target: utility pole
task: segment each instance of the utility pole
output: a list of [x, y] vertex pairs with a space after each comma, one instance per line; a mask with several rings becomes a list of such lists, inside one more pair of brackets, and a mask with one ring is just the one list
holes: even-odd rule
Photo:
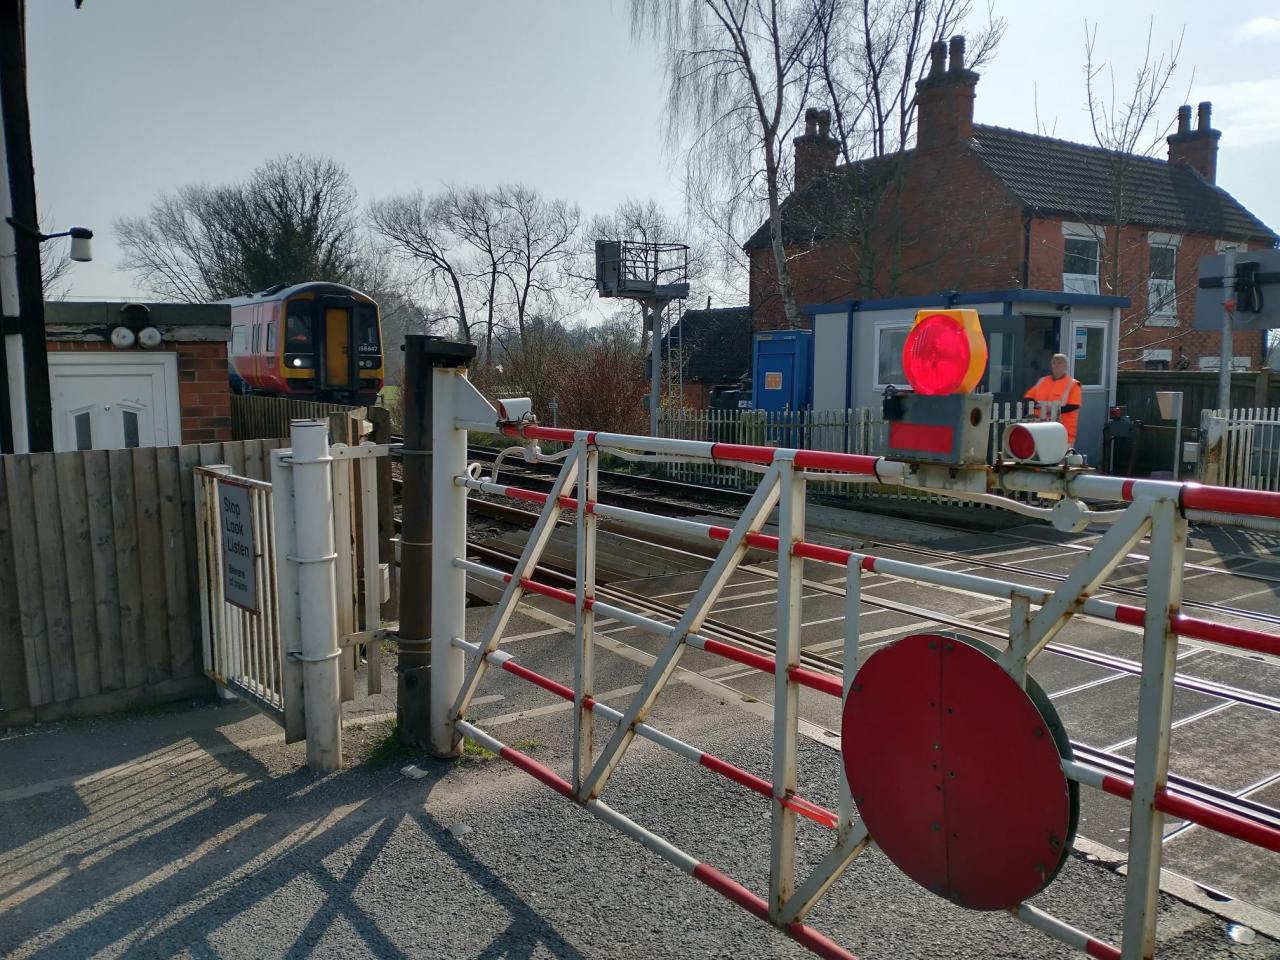
[[[0, 305], [2, 309], [5, 356], [4, 379], [7, 390], [2, 399], [9, 415], [4, 418], [6, 450], [45, 452], [54, 449], [40, 258], [40, 235], [16, 228], [0, 217]], [[0, 214], [34, 228], [38, 223], [27, 92], [24, 0], [0, 0], [0, 132], [3, 142], [0, 152]]]
[[1230, 249], [1224, 252], [1225, 263], [1223, 281], [1223, 302], [1217, 408], [1225, 414], [1231, 407], [1231, 386], [1233, 347], [1232, 319], [1235, 309], [1235, 296], [1234, 281], [1236, 270], [1236, 250]]
[[647, 303], [651, 332], [650, 352], [651, 356], [650, 425], [650, 435], [658, 438], [660, 427], [661, 349], [660, 339], [661, 335], [661, 320], [664, 302], [656, 299]]

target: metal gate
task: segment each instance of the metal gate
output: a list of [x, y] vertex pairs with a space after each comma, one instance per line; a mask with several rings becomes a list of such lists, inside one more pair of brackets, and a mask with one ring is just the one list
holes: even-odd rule
[[[822, 545], [804, 539], [807, 482], [895, 482], [949, 495], [948, 475], [880, 457], [544, 428], [527, 419], [503, 421], [466, 380], [465, 369], [434, 369], [432, 743], [441, 756], [458, 752], [460, 736], [481, 744], [820, 956], [851, 960], [851, 953], [802, 921], [872, 840], [910, 877], [965, 907], [1006, 910], [1032, 927], [1092, 957], [1143, 958], [1154, 954], [1163, 817], [1173, 815], [1280, 854], [1280, 827], [1188, 796], [1169, 785], [1168, 758], [1178, 636], [1280, 656], [1280, 636], [1186, 616], [1179, 609], [1188, 520], [1231, 522], [1280, 531], [1280, 495], [1100, 476], [1084, 471], [1004, 468], [986, 477], [997, 489], [1052, 497], [1054, 508], [1012, 505], [1070, 531], [1098, 521], [1110, 528], [1058, 589], [1050, 590]], [[637, 735], [769, 799], [771, 810], [769, 890], [760, 895], [605, 803], [601, 797]], [[846, 571], [845, 664], [859, 663], [861, 578], [869, 571], [1003, 599], [1011, 610], [1006, 648], [999, 650], [956, 636], [911, 636], [841, 676], [803, 663], [800, 631], [805, 561], [833, 564]], [[1141, 689], [1132, 775], [1120, 775], [1073, 751], [1048, 700], [1036, 697], [1026, 669], [1074, 615], [1092, 617], [1141, 628]], [[773, 774], [768, 780], [672, 736], [648, 722], [650, 710], [690, 646], [774, 676]], [[1073, 798], [1085, 786], [1131, 801], [1130, 840], [1122, 945], [1107, 943], [1026, 902], [1053, 879], [1074, 834]], [[724, 544], [700, 587], [675, 625], [601, 599], [595, 589], [595, 527], [600, 516], [648, 532], [697, 534]], [[762, 479], [734, 528], [715, 526], [601, 504], [596, 496], [599, 452], [640, 459], [682, 457], [754, 469]], [[469, 706], [489, 666], [512, 673], [574, 704], [572, 770], [566, 777], [468, 721]], [[777, 553], [778, 612], [773, 656], [699, 634], [717, 596], [751, 547]], [[799, 795], [797, 771], [798, 700], [801, 686], [841, 701], [845, 749], [838, 810], [828, 810]], [[572, 684], [531, 671], [499, 646], [506, 624], [526, 594], [557, 600], [574, 609], [575, 659]], [[512, 573], [466, 560], [465, 501], [470, 490], [544, 504], [542, 512]], [[623, 711], [594, 700], [594, 624], [599, 615], [665, 640], [641, 687]], [[561, 459], [561, 472], [549, 494], [501, 484], [466, 462], [466, 430], [508, 434], [530, 459]], [[539, 558], [562, 514], [577, 518], [577, 586], [570, 592], [533, 579]], [[1147, 607], [1116, 604], [1092, 595], [1146, 536], [1151, 538]], [[935, 791], [968, 810], [1000, 804], [1007, 815], [965, 821], [985, 842], [963, 848], [943, 821], [909, 820], [935, 803]], [[476, 643], [465, 639], [464, 583], [467, 573], [504, 585], [502, 598]], [[804, 876], [796, 857], [796, 816], [822, 823], [835, 834], [829, 852]], [[1034, 854], [1023, 865], [1024, 882], [1012, 885], [993, 857], [1025, 847]], [[939, 676], [938, 694], [900, 696], [892, 684]], [[953, 758], [969, 775], [956, 777], [951, 753], [935, 753], [953, 729], [969, 739]], [[895, 802], [907, 787], [895, 777], [906, 754], [914, 758], [911, 804]], [[599, 752], [592, 741], [595, 716], [616, 724]], [[1028, 810], [1055, 805], [1052, 823], [1017, 819]], [[950, 717], [955, 698], [966, 696], [970, 720]], [[550, 457], [538, 449], [538, 440], [569, 445]], [[904, 748], [868, 753], [885, 736]], [[761, 531], [776, 506], [778, 535]], [[1086, 501], [1122, 504], [1122, 509], [1091, 510]], [[506, 409], [528, 409], [527, 401], [504, 401]], [[954, 883], [958, 870], [973, 887]]]
[[1201, 478], [1204, 482], [1239, 488], [1273, 491], [1280, 491], [1280, 408], [1251, 408], [1226, 411], [1207, 410], [1202, 413], [1202, 437]]
[[329, 445], [327, 420], [293, 421], [291, 448], [271, 451], [271, 483], [235, 476], [226, 465], [198, 466], [194, 471], [204, 670], [222, 689], [249, 702], [284, 727], [286, 743], [307, 739], [308, 765], [328, 771], [341, 765], [341, 703], [355, 698], [355, 674], [362, 649], [367, 657], [367, 692], [381, 691], [381, 642], [388, 632], [381, 627], [381, 606], [388, 596], [390, 570], [379, 562], [376, 457], [386, 456], [390, 447], [371, 443]]

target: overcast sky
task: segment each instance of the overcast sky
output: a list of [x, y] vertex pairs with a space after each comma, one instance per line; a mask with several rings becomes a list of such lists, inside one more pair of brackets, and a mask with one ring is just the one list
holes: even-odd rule
[[[112, 219], [144, 213], [156, 194], [190, 182], [223, 183], [240, 179], [264, 160], [290, 151], [329, 155], [347, 167], [363, 201], [447, 181], [488, 186], [517, 180], [577, 202], [587, 214], [609, 211], [624, 197], [655, 198], [677, 211], [681, 203], [677, 162], [663, 151], [661, 136], [662, 70], [657, 49], [631, 40], [626, 0], [86, 0], [78, 12], [72, 0], [28, 0], [29, 87], [39, 199], [47, 230], [77, 224], [95, 229], [95, 262], [73, 265], [72, 295], [128, 298], [142, 293], [120, 268]], [[1280, 229], [1280, 196], [1275, 173], [1280, 157], [1280, 19], [1273, 0], [1237, 0], [1218, 11], [1201, 1], [994, 0], [1010, 25], [995, 62], [982, 71], [975, 108], [976, 121], [1034, 131], [1037, 99], [1041, 123], [1060, 138], [1090, 142], [1082, 69], [1085, 18], [1098, 23], [1100, 53], [1116, 61], [1118, 79], [1134, 70], [1153, 13], [1158, 44], [1165, 46], [1187, 24], [1181, 70], [1163, 110], [1171, 119], [1182, 99], [1214, 101], [1214, 126], [1223, 131], [1217, 181], [1274, 229]]]

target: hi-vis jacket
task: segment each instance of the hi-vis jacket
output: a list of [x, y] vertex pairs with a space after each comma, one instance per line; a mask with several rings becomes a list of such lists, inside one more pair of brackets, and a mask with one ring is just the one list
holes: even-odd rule
[[1069, 446], [1074, 446], [1076, 438], [1079, 412], [1082, 398], [1081, 383], [1068, 375], [1056, 381], [1052, 376], [1044, 376], [1025, 394], [1026, 398], [1038, 402], [1042, 418], [1052, 418], [1056, 410], [1058, 419], [1067, 430]]

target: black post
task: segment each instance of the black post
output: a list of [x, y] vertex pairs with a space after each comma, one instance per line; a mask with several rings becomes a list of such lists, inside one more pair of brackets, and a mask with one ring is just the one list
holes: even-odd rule
[[[35, 229], [39, 229], [27, 95], [24, 0], [0, 0], [0, 107], [3, 117], [9, 183], [0, 186], [10, 191], [13, 220]], [[22, 339], [30, 451], [35, 452], [53, 451], [52, 419], [40, 259], [40, 238], [23, 229], [15, 229], [18, 306]], [[8, 403], [7, 393], [2, 402]]]
[[433, 368], [466, 366], [476, 353], [476, 346], [423, 335], [406, 336], [403, 390], [404, 426], [402, 493], [400, 625], [397, 676], [397, 716], [400, 742], [425, 748], [430, 747], [430, 684], [432, 489], [433, 443]]
[[406, 336], [402, 394], [404, 429], [401, 501], [401, 585], [397, 675], [397, 718], [400, 742], [426, 749], [430, 743], [430, 675], [431, 579], [430, 575], [432, 440], [432, 413], [433, 409], [431, 364], [427, 354], [427, 337], [420, 335]]

